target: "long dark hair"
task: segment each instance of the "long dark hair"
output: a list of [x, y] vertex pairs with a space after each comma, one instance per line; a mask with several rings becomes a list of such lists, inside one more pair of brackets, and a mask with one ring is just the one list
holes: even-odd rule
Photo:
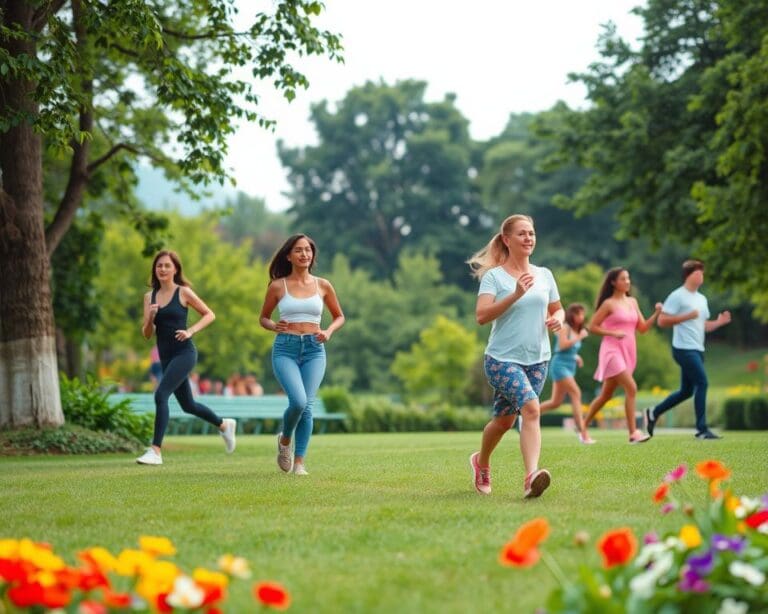
[[[602, 303], [612, 295], [614, 290], [614, 284], [619, 275], [628, 269], [622, 267], [615, 267], [608, 270], [605, 276], [599, 292], [596, 303], [596, 309], [598, 309]], [[629, 291], [626, 295], [631, 295]]]
[[308, 241], [313, 254], [309, 269], [310, 273], [317, 259], [317, 248], [315, 242], [306, 234], [300, 233], [291, 236], [285, 242], [275, 253], [269, 265], [269, 275], [270, 281], [288, 276], [291, 272], [292, 266], [288, 260], [288, 256], [293, 248], [296, 242], [302, 238]]
[[584, 328], [584, 320], [577, 327], [574, 322], [574, 318], [576, 314], [580, 313], [585, 312], [585, 308], [583, 304], [579, 303], [572, 303], [567, 307], [565, 314], [565, 322], [568, 324], [570, 328], [576, 332], [580, 332], [581, 329]]
[[190, 287], [191, 283], [184, 277], [182, 270], [182, 265], [179, 257], [176, 252], [169, 250], [162, 250], [155, 255], [152, 265], [151, 278], [149, 285], [156, 291], [160, 289], [161, 285], [156, 273], [156, 266], [158, 261], [161, 257], [168, 256], [173, 263], [176, 269], [173, 280], [177, 285]]

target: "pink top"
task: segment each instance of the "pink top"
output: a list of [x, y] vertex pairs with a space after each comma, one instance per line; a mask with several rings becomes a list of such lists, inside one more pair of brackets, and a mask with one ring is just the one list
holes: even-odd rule
[[624, 371], [634, 372], [637, 360], [635, 330], [639, 319], [636, 309], [617, 308], [602, 321], [601, 328], [613, 331], [625, 331], [625, 336], [621, 339], [607, 335], [602, 338], [599, 352], [598, 363], [594, 378], [599, 381], [603, 381], [607, 378], [615, 376]]

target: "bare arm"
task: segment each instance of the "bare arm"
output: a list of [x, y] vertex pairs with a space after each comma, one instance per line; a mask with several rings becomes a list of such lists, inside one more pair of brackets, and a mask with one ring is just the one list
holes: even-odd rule
[[650, 330], [661, 312], [662, 304], [657, 302], [655, 305], [654, 312], [646, 320], [644, 317], [636, 300], [633, 299], [638, 316], [637, 330], [641, 333], [645, 333]]
[[588, 326], [588, 329], [590, 333], [603, 336], [612, 336], [618, 338], [622, 338], [626, 335], [622, 332], [604, 328], [601, 326], [606, 317], [612, 312], [612, 302], [610, 298], [602, 303], [598, 309], [595, 312]]
[[710, 332], [715, 330], [731, 322], [731, 315], [730, 311], [722, 311], [715, 320], [710, 320], [705, 322], [705, 331]]
[[548, 312], [549, 316], [545, 323], [547, 327], [550, 331], [555, 332], [561, 329], [565, 318], [565, 313], [559, 300], [548, 304]]
[[324, 291], [323, 300], [325, 304], [332, 316], [333, 320], [326, 329], [320, 331], [316, 336], [317, 340], [321, 342], [327, 342], [335, 331], [341, 328], [345, 322], [345, 317], [340, 306], [336, 293], [331, 283], [326, 280], [322, 279], [320, 284]]
[[503, 298], [497, 301], [493, 295], [487, 294], [479, 294], [476, 304], [476, 321], [481, 325], [491, 322], [499, 317], [525, 294], [525, 293], [533, 284], [533, 276], [529, 274], [522, 274], [517, 281], [515, 291]]
[[149, 292], [144, 295], [144, 314], [142, 328], [142, 333], [145, 339], [149, 339], [153, 335], [155, 328], [154, 322], [158, 309], [158, 303], [151, 303], [151, 292]]
[[582, 328], [573, 338], [568, 338], [568, 334], [573, 330], [565, 323], [558, 333], [558, 347], [562, 350], [569, 349], [582, 340], [589, 334], [586, 328]]
[[215, 314], [196, 294], [190, 287], [182, 286], [180, 293], [180, 299], [183, 304], [190, 306], [202, 316], [196, 323], [185, 330], [180, 330], [176, 331], [176, 339], [182, 341], [190, 338], [195, 334], [209, 325], [215, 320]]
[[664, 328], [673, 326], [689, 320], [697, 318], [699, 314], [697, 310], [693, 310], [684, 314], [678, 315], [674, 315], [662, 312], [660, 314], [658, 318], [658, 325]]
[[272, 332], [280, 332], [287, 328], [287, 323], [282, 322], [282, 329], [279, 322], [275, 323], [271, 316], [275, 309], [279, 300], [279, 286], [273, 281], [268, 287], [260, 314], [260, 323], [263, 328]]

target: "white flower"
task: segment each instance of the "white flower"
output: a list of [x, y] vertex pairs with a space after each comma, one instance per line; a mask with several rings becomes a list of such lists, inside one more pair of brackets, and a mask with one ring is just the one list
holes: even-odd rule
[[729, 597], [723, 600], [716, 614], [746, 614], [748, 611], [748, 604], [737, 601]]
[[644, 568], [650, 562], [656, 561], [662, 553], [669, 551], [669, 546], [665, 543], [656, 542], [643, 546], [643, 547], [638, 554], [634, 562], [635, 566]]
[[203, 590], [198, 587], [190, 577], [186, 576], [178, 576], [174, 583], [173, 590], [168, 596], [166, 600], [172, 607], [177, 608], [193, 609], [199, 607], [202, 603], [205, 595]]
[[218, 560], [218, 565], [221, 570], [230, 575], [242, 579], [249, 579], [251, 576], [248, 561], [242, 557], [238, 557], [228, 554], [221, 556]]
[[729, 570], [732, 575], [743, 579], [753, 586], [761, 586], [765, 581], [766, 577], [763, 572], [751, 565], [740, 561], [733, 561], [729, 566]]
[[654, 588], [658, 582], [658, 580], [672, 568], [674, 560], [672, 554], [667, 551], [662, 551], [654, 561], [651, 567], [644, 572], [636, 576], [630, 581], [630, 585], [632, 592], [642, 599], [647, 599], [652, 597]]

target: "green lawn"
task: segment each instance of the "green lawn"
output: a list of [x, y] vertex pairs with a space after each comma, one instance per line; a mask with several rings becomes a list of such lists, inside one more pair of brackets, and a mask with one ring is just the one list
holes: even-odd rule
[[[213, 566], [219, 554], [230, 552], [250, 559], [256, 579], [280, 580], [292, 593], [294, 612], [432, 612], [531, 611], [542, 605], [554, 582], [544, 566], [522, 571], [499, 566], [498, 551], [522, 522], [541, 515], [549, 519], [553, 531], [545, 546], [571, 576], [584, 553], [571, 544], [574, 532], [586, 529], [594, 540], [609, 528], [631, 525], [638, 534], [678, 526], [678, 519], [660, 516], [650, 497], [663, 475], [682, 461], [691, 465], [708, 458], [718, 458], [734, 471], [733, 487], [737, 494], [759, 495], [768, 491], [768, 433], [727, 433], [723, 441], [695, 441], [690, 432], [664, 432], [642, 446], [628, 446], [624, 431], [593, 431], [597, 446], [579, 446], [575, 436], [557, 428], [544, 431], [543, 464], [553, 472], [553, 486], [538, 500], [522, 501], [522, 470], [516, 433], [508, 433], [494, 457], [494, 495], [482, 498], [471, 488], [467, 458], [479, 442], [479, 433], [321, 435], [313, 439], [308, 465], [311, 475], [304, 478], [281, 474], [274, 463], [274, 438], [266, 435], [241, 437], [235, 455], [226, 457], [218, 437], [168, 437], [164, 467], [142, 467], [125, 455], [0, 458], [0, 537], [26, 537], [49, 542], [71, 562], [78, 549], [99, 544], [115, 552], [135, 545], [139, 534], [168, 536], [180, 550], [175, 559], [186, 571], [196, 566]], [[227, 612], [254, 611], [246, 582], [235, 583]], [[689, 476], [689, 486], [703, 500], [704, 482]], [[587, 556], [597, 564], [598, 556], [591, 546]]]

